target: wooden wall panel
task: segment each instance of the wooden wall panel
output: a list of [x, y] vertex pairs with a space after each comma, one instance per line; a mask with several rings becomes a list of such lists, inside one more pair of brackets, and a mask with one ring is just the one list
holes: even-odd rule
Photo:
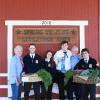
[[8, 80], [7, 77], [0, 77], [0, 85], [7, 85], [8, 84]]
[[[75, 0], [77, 1], [71, 0], [43, 0], [28, 0], [30, 1], [24, 0], [15, 0], [17, 1], [11, 0], [0, 0], [2, 1], [1, 4], [2, 9], [0, 9], [1, 14], [3, 18], [2, 19], [4, 22], [6, 18], [7, 19], [12, 19], [27, 20], [44, 19], [48, 19], [52, 20], [52, 19], [73, 20], [88, 20], [89, 22], [88, 28], [87, 26], [86, 29], [86, 47], [90, 49], [92, 55], [98, 59], [98, 26], [98, 0]], [[90, 41], [96, 41], [94, 42], [90, 43], [92, 42]], [[96, 49], [93, 49], [94, 48]]]
[[98, 25], [99, 29], [98, 30], [99, 32], [98, 33], [99, 37], [98, 35], [99, 47], [99, 62], [100, 60], [100, 0], [98, 0], [98, 6], [99, 4], [98, 11], [98, 16], [99, 14], [98, 19], [98, 23], [99, 21]]
[[6, 97], [7, 95], [7, 89], [1, 88], [0, 89], [0, 97]]
[[[97, 59], [98, 61], [100, 58], [100, 34], [99, 36], [100, 31], [100, 27], [99, 25], [100, 21], [98, 16], [100, 16], [100, 12], [99, 14], [100, 8], [100, 0], [0, 0], [0, 73], [8, 72], [7, 71], [7, 31], [5, 25], [5, 20], [44, 20], [42, 19], [47, 20], [87, 20], [89, 21], [89, 25], [86, 28], [86, 32], [85, 36], [86, 40], [85, 43], [87, 48], [89, 48], [91, 55]], [[59, 46], [55, 47], [51, 45], [47, 46], [48, 45], [39, 45], [38, 44], [37, 49], [41, 55], [44, 55], [45, 50], [43, 48], [47, 49], [48, 48], [52, 48], [53, 51], [57, 49], [58, 47]], [[0, 90], [1, 92], [1, 88]]]
[[6, 27], [4, 26], [5, 24], [3, 20], [1, 22], [0, 20], [1, 24], [0, 22], [1, 27], [0, 28], [0, 39], [1, 37], [0, 42], [0, 73], [6, 73], [7, 71], [7, 38]]

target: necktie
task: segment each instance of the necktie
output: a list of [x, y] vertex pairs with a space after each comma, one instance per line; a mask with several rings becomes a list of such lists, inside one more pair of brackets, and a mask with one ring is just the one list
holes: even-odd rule
[[68, 58], [67, 52], [64, 52], [64, 56]]
[[33, 55], [31, 57], [33, 60]]
[[67, 53], [68, 52], [64, 52], [64, 56], [62, 57], [61, 70], [64, 74], [66, 70], [65, 69], [65, 60], [67, 56], [68, 58]]
[[22, 58], [20, 56], [20, 61], [23, 68], [24, 66], [24, 64]]
[[88, 62], [88, 60], [85, 60], [86, 65]]
[[34, 59], [32, 54], [31, 59], [32, 57], [32, 62], [33, 64], [33, 59]]

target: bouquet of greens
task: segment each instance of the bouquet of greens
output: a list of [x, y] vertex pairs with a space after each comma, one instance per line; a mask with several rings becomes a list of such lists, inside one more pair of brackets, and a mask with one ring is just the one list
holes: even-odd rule
[[51, 85], [52, 81], [52, 77], [50, 73], [43, 69], [42, 69], [37, 72], [38, 76], [42, 79], [42, 83], [43, 82], [46, 89], [47, 90], [48, 90], [48, 86]]
[[86, 69], [88, 70], [84, 70], [79, 74], [82, 76], [89, 76], [87, 77], [92, 78], [93, 81], [97, 81], [98, 78], [100, 74], [100, 70], [98, 69]]
[[74, 76], [72, 75], [76, 75], [76, 72], [71, 70], [69, 70], [63, 75], [65, 76], [64, 79], [64, 85], [68, 85], [67, 84], [69, 80], [70, 79]]

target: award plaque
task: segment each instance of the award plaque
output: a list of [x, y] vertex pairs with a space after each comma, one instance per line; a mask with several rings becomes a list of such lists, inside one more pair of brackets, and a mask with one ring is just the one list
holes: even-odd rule
[[28, 74], [24, 76], [23, 75], [22, 80], [24, 82], [35, 82], [42, 81], [42, 79], [36, 74]]

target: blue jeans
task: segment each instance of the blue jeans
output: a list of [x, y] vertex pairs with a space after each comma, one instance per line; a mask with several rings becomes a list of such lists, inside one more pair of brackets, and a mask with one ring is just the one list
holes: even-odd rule
[[12, 100], [20, 100], [21, 94], [21, 89], [22, 85], [21, 83], [18, 87], [16, 84], [11, 84], [12, 92]]

